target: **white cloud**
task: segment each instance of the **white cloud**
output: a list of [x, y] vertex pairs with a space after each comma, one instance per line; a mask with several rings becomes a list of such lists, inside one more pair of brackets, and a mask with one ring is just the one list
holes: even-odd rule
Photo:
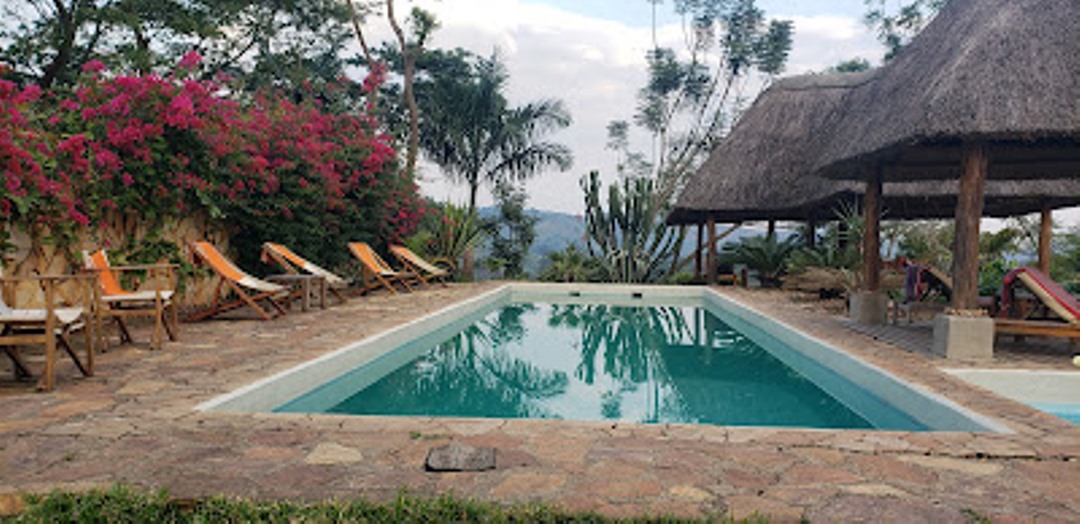
[[[527, 184], [531, 206], [580, 214], [583, 204], [578, 179], [591, 170], [600, 170], [606, 180], [614, 179], [614, 154], [605, 149], [607, 124], [613, 120], [631, 120], [636, 104], [636, 94], [646, 80], [645, 51], [652, 47], [652, 31], [644, 24], [637, 28], [612, 20], [580, 15], [550, 6], [514, 0], [426, 0], [413, 3], [434, 13], [442, 26], [434, 35], [431, 46], [443, 48], [462, 47], [485, 56], [498, 48], [510, 73], [509, 96], [515, 104], [549, 97], [563, 99], [574, 118], [573, 126], [551, 137], [573, 148], [576, 163], [569, 173], [547, 172]], [[879, 55], [881, 50], [856, 18], [833, 16], [785, 17], [782, 12], [774, 15], [795, 20], [794, 46], [788, 69], [790, 74], [819, 71], [855, 55], [870, 58]], [[437, 167], [424, 166], [422, 190], [432, 197], [462, 202], [468, 197], [464, 188], [456, 188], [442, 180]], [[662, 44], [680, 48], [684, 30], [677, 23], [658, 27], [657, 36]], [[372, 19], [366, 23], [374, 42], [391, 39], [384, 20]], [[651, 150], [647, 139], [638, 136], [636, 148], [646, 152]], [[481, 206], [491, 202], [487, 189], [481, 191]]]

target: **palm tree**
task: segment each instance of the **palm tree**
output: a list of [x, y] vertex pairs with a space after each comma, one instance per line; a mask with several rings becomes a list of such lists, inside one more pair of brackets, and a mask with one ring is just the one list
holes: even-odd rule
[[478, 59], [470, 77], [446, 76], [435, 79], [425, 88], [425, 119], [422, 134], [422, 147], [429, 158], [440, 166], [454, 181], [467, 183], [470, 189], [469, 212], [475, 212], [477, 192], [481, 183], [494, 184], [502, 180], [525, 180], [552, 166], [566, 171], [572, 164], [572, 154], [566, 145], [543, 141], [546, 135], [569, 125], [572, 119], [560, 100], [543, 100], [512, 108], [502, 93], [508, 78], [506, 71], [495, 55], [489, 59]]

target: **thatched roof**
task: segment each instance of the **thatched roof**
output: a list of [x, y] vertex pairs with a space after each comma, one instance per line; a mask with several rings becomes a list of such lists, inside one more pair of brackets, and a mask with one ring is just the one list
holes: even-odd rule
[[[672, 224], [704, 223], [710, 217], [718, 221], [833, 219], [842, 202], [853, 202], [862, 195], [865, 186], [860, 182], [828, 180], [811, 174], [815, 143], [836, 131], [827, 126], [844, 107], [841, 102], [849, 91], [868, 82], [873, 73], [834, 75], [808, 75], [779, 80], [762, 94], [727, 137], [722, 140], [682, 192], [668, 221]], [[1015, 216], [1041, 210], [1045, 206], [1052, 208], [1080, 205], [1080, 180], [1050, 181], [989, 181], [986, 188], [985, 215], [995, 217]], [[888, 182], [883, 185], [884, 207], [887, 219], [950, 218], [954, 216], [958, 190], [956, 181], [920, 181], [916, 182]]]
[[814, 164], [819, 173], [834, 178], [863, 178], [874, 165], [886, 165], [886, 181], [959, 177], [961, 146], [964, 141], [983, 140], [990, 144], [990, 178], [1068, 178], [1080, 174], [1080, 0], [950, 0], [933, 22], [869, 82], [852, 91], [843, 103], [846, 111], [831, 125], [835, 132], [821, 143], [821, 152]]
[[856, 184], [826, 180], [807, 175], [811, 170], [814, 157], [811, 150], [815, 135], [832, 116], [835, 108], [851, 88], [867, 81], [869, 73], [853, 74], [808, 75], [779, 80], [762, 93], [730, 133], [714, 149], [706, 161], [683, 190], [668, 223], [699, 223], [710, 217], [720, 222], [773, 219], [778, 220], [801, 220], [814, 216], [831, 217], [838, 198], [855, 194]]
[[[1023, 215], [1047, 209], [1080, 206], [1080, 179], [1074, 180], [991, 180], [986, 183], [983, 216], [1001, 218]], [[883, 184], [883, 207], [885, 220], [904, 219], [951, 219], [955, 217], [958, 191], [958, 182], [954, 179], [940, 181], [888, 182]]]

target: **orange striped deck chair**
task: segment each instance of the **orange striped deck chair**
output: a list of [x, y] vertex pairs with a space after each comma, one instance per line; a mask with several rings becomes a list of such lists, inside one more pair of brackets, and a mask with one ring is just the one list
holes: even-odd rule
[[320, 276], [326, 281], [327, 288], [342, 304], [346, 300], [340, 291], [349, 286], [349, 281], [342, 277], [321, 267], [298, 255], [289, 248], [281, 244], [266, 241], [263, 245], [262, 258], [264, 262], [274, 261], [286, 271], [291, 274], [298, 274], [302, 271], [308, 274]]
[[[86, 270], [96, 273], [100, 288], [98, 299], [98, 320], [113, 318], [119, 330], [121, 343], [131, 343], [133, 339], [125, 321], [125, 317], [145, 316], [154, 318], [154, 328], [151, 339], [151, 349], [161, 349], [163, 342], [163, 335], [167, 334], [170, 340], [177, 340], [179, 331], [177, 310], [173, 298], [175, 291], [174, 268], [172, 264], [133, 265], [115, 266], [111, 264], [105, 250], [101, 249], [92, 253], [83, 251], [84, 266]], [[145, 273], [152, 289], [130, 291], [122, 287], [119, 276], [124, 272], [134, 272]], [[97, 331], [104, 338], [104, 329]]]
[[[287, 313], [279, 301], [290, 293], [287, 287], [261, 280], [244, 272], [223, 255], [210, 242], [198, 241], [191, 244], [192, 251], [196, 258], [211, 268], [219, 278], [215, 290], [212, 304], [207, 308], [189, 317], [187, 321], [195, 321], [205, 319], [235, 309], [248, 306], [265, 321]], [[225, 301], [230, 289], [238, 298], [231, 301]], [[274, 314], [269, 313], [258, 303], [265, 302]]]
[[407, 247], [400, 245], [391, 245], [389, 249], [394, 256], [425, 285], [430, 285], [432, 280], [439, 281], [445, 288], [446, 284], [446, 280], [450, 275], [452, 271], [438, 266], [418, 255]]
[[[365, 278], [364, 292], [381, 286], [396, 294], [395, 283], [400, 284], [407, 292], [412, 290], [409, 281], [417, 278], [412, 273], [395, 270], [380, 257], [366, 242], [350, 242], [348, 246], [351, 252], [360, 262], [363, 268]], [[375, 282], [371, 284], [366, 283], [369, 276], [374, 278]]]

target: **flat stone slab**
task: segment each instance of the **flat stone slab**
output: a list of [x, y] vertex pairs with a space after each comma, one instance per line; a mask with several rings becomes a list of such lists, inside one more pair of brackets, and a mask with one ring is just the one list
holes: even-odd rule
[[455, 442], [448, 445], [430, 449], [425, 462], [426, 471], [441, 472], [482, 471], [496, 469], [496, 448], [486, 447], [476, 448]]

